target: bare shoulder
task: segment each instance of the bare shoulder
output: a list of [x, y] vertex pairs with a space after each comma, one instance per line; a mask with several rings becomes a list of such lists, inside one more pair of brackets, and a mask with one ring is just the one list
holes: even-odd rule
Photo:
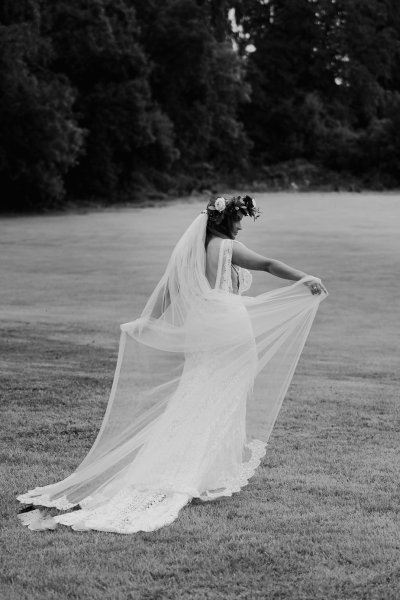
[[207, 246], [207, 254], [214, 255], [214, 254], [218, 254], [223, 238], [216, 237], [212, 237]]
[[232, 243], [232, 253], [239, 256], [246, 255], [247, 252], [252, 252], [244, 243], [237, 240], [233, 240]]
[[207, 268], [212, 270], [216, 269], [219, 261], [219, 257], [221, 245], [224, 240], [218, 237], [213, 237], [209, 242], [207, 246], [206, 254]]
[[234, 240], [232, 248], [232, 256], [233, 262], [239, 266], [249, 269], [256, 270], [262, 270], [267, 271], [269, 267], [271, 259], [257, 253], [250, 249], [241, 242]]

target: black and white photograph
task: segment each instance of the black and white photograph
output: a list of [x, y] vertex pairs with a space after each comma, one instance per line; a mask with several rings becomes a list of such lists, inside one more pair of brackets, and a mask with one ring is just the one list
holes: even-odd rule
[[400, 199], [400, 2], [391, 0], [0, 0], [0, 443], [1, 465], [0, 600], [400, 600], [400, 396], [399, 391]]

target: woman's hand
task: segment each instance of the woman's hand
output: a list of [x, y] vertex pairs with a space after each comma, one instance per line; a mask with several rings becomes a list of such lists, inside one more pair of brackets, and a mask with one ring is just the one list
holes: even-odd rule
[[308, 277], [307, 281], [304, 282], [304, 286], [305, 284], [310, 290], [313, 295], [318, 295], [322, 293], [323, 292], [327, 294], [328, 294], [327, 290], [320, 279], [316, 277]]

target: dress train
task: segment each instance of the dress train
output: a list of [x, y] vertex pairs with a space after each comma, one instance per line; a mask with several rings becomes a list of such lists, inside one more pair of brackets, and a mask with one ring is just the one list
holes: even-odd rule
[[[33, 530], [52, 529], [59, 523], [80, 531], [95, 530], [126, 534], [142, 531], [154, 531], [175, 521], [179, 513], [193, 498], [208, 501], [237, 493], [249, 482], [265, 453], [266, 444], [313, 320], [320, 300], [311, 296], [301, 282], [254, 298], [240, 296], [251, 285], [251, 274], [245, 270], [232, 267], [232, 240], [221, 240], [217, 279], [214, 290], [207, 289], [192, 310], [190, 302], [184, 318], [164, 312], [169, 318], [161, 321], [147, 318], [143, 329], [141, 319], [122, 326], [120, 353], [109, 405], [98, 438], [86, 458], [73, 474], [61, 482], [32, 490], [16, 498], [22, 503], [73, 511], [51, 517], [39, 511], [20, 515], [21, 522]], [[140, 399], [146, 398], [150, 405], [136, 417], [132, 416], [132, 361], [126, 346], [129, 339], [135, 347], [151, 351], [155, 343], [172, 359], [182, 354], [182, 369], [178, 377], [155, 381], [150, 395], [136, 393]], [[253, 408], [266, 429], [264, 439], [250, 438], [246, 429], [246, 416], [253, 397], [256, 374], [266, 365], [270, 367], [269, 388], [263, 395], [263, 405]], [[232, 277], [237, 277], [237, 294], [233, 292]], [[147, 369], [148, 373], [157, 380], [157, 370]], [[181, 288], [188, 277], [181, 279]]]

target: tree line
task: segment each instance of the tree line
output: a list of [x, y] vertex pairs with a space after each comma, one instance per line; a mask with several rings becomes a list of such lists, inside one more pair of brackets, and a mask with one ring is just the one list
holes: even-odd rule
[[219, 177], [264, 177], [303, 163], [311, 174], [323, 170], [344, 177], [352, 176], [370, 188], [393, 188], [400, 184], [400, 2], [393, 0], [150, 0], [2, 0], [0, 7], [0, 182], [3, 191], [0, 211], [62, 205], [65, 199], [104, 198], [107, 202], [136, 197], [149, 186], [167, 193], [208, 185]]

